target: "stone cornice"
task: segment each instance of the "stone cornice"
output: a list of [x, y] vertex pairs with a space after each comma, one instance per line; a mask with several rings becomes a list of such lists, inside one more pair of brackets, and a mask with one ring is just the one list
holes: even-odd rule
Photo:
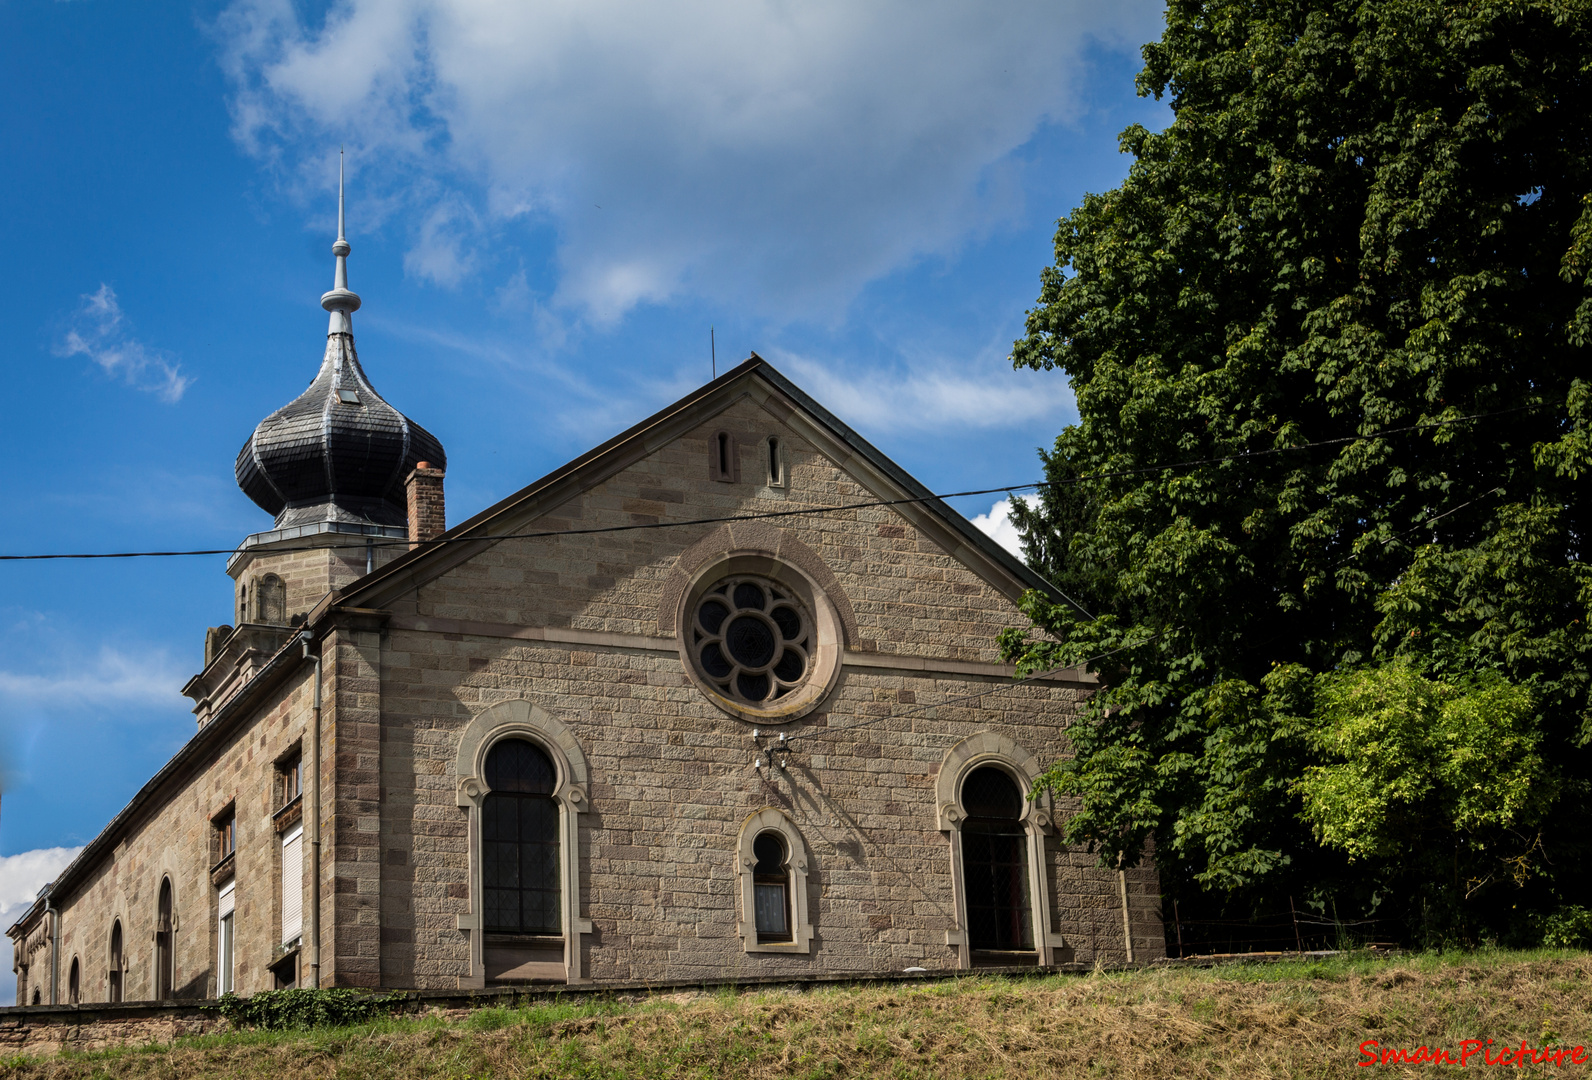
[[[541, 642], [597, 648], [648, 652], [678, 657], [677, 638], [588, 630], [566, 627], [537, 627], [436, 617], [393, 614], [386, 625], [395, 630]], [[854, 650], [846, 650], [842, 655], [843, 664], [849, 667], [885, 670], [915, 675], [945, 675], [1008, 680], [1015, 676], [1015, 667], [1005, 664]], [[1033, 681], [1071, 683], [1093, 687], [1096, 677], [1079, 669], [1068, 669]]]

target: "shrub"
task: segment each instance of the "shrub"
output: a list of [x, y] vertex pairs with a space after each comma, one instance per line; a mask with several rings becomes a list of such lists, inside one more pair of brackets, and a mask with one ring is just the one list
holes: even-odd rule
[[219, 1012], [236, 1027], [251, 1027], [275, 1030], [347, 1025], [364, 1022], [390, 1011], [403, 998], [398, 995], [377, 995], [354, 989], [327, 989], [296, 988], [258, 992], [246, 998], [230, 992], [222, 996], [212, 1008]]
[[1552, 914], [1542, 919], [1542, 945], [1551, 948], [1582, 949], [1592, 948], [1592, 910], [1578, 905], [1559, 906]]

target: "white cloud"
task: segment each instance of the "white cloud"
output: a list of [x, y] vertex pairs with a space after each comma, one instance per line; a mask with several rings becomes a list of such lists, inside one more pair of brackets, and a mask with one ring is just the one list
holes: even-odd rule
[[616, 0], [340, 0], [322, 22], [302, 19], [291, 0], [235, 0], [214, 26], [231, 84], [235, 136], [246, 149], [275, 164], [290, 184], [321, 191], [335, 171], [321, 150], [304, 159], [295, 148], [348, 141], [366, 229], [371, 206], [401, 212], [416, 224], [409, 271], [447, 285], [472, 272], [472, 252], [519, 236], [508, 223], [555, 230], [559, 276], [554, 301], [606, 322], [639, 303], [690, 293], [740, 303], [783, 318], [836, 309], [866, 282], [927, 254], [948, 252], [1021, 211], [1018, 150], [1046, 123], [1067, 123], [1080, 114], [1090, 46], [1133, 47], [1159, 33], [1162, 5], [1154, 0], [1021, 0], [993, 5], [951, 0], [687, 0], [669, 5]]
[[142, 655], [132, 655], [105, 646], [93, 660], [47, 673], [0, 670], [0, 695], [8, 707], [22, 705], [44, 705], [53, 707], [98, 706], [122, 704], [179, 705], [184, 702], [179, 689], [187, 679], [163, 651]]
[[88, 356], [107, 374], [135, 388], [154, 393], [160, 400], [170, 403], [178, 402], [193, 379], [181, 374], [180, 367], [167, 354], [144, 345], [125, 332], [124, 317], [115, 293], [108, 284], [102, 283], [96, 292], [84, 295], [67, 331], [55, 346], [54, 352], [61, 357]]
[[[82, 847], [65, 848], [57, 847], [28, 851], [9, 856], [0, 856], [0, 930], [8, 929], [34, 902], [40, 889], [53, 880], [81, 851]], [[15, 981], [7, 970], [4, 977], [0, 977], [0, 1006], [14, 1005]]]
[[871, 369], [851, 372], [782, 350], [769, 350], [768, 359], [849, 424], [867, 431], [924, 431], [952, 426], [978, 428], [1007, 428], [1048, 420], [1058, 426], [1074, 401], [1068, 383], [1048, 373], [1014, 372], [1007, 361], [960, 363], [922, 359], [904, 369]]
[[987, 513], [978, 515], [972, 518], [972, 523], [1002, 546], [1022, 559], [1023, 555], [1021, 548], [1021, 538], [1017, 528], [1010, 518], [1011, 499], [1007, 498], [996, 502]]
[[447, 288], [456, 288], [473, 268], [474, 254], [468, 249], [466, 237], [472, 233], [475, 216], [461, 200], [454, 198], [433, 207], [420, 226], [418, 238], [404, 258], [405, 271], [410, 275]]

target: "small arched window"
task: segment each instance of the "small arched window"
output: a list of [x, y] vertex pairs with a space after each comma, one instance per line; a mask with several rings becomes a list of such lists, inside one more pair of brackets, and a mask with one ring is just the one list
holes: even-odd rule
[[1033, 948], [1029, 898], [1029, 878], [1027, 862], [1027, 832], [1022, 820], [1025, 800], [1014, 779], [1002, 769], [984, 765], [971, 771], [963, 782], [961, 800], [968, 817], [962, 828], [962, 855], [967, 913], [968, 945], [975, 951], [1027, 951]]
[[740, 917], [737, 932], [747, 953], [811, 953], [814, 934], [808, 910], [807, 881], [809, 871], [806, 847], [799, 831], [782, 811], [767, 806], [743, 820], [737, 847], [737, 872], [741, 892]]
[[108, 1000], [113, 1003], [121, 1002], [123, 995], [123, 933], [119, 919], [113, 922], [110, 938], [108, 985]]
[[785, 457], [783, 444], [778, 436], [770, 436], [767, 441], [767, 484], [771, 487], [785, 487], [787, 482]]
[[256, 582], [255, 589], [256, 622], [272, 625], [285, 625], [287, 621], [285, 582], [276, 574], [265, 574]]
[[738, 466], [738, 454], [735, 435], [722, 430], [715, 433], [710, 442], [710, 475], [712, 479], [722, 482], [733, 482], [737, 480]]
[[168, 1001], [172, 996], [174, 984], [174, 901], [170, 879], [162, 879], [158, 902], [155, 949], [155, 999]]
[[68, 1003], [76, 1005], [80, 1000], [80, 965], [79, 960], [75, 955], [70, 964], [68, 983]]
[[791, 942], [790, 889], [787, 847], [779, 832], [767, 831], [758, 835], [753, 844], [753, 853], [756, 860], [753, 870], [755, 920], [758, 943]]
[[526, 739], [507, 738], [492, 748], [484, 764], [484, 779], [489, 790], [482, 807], [483, 880], [485, 928], [488, 933], [562, 934], [559, 810], [552, 797], [557, 787], [557, 772], [548, 754]]
[[33, 990], [32, 1001], [33, 1006], [42, 1004], [42, 994], [40, 988], [36, 988]]

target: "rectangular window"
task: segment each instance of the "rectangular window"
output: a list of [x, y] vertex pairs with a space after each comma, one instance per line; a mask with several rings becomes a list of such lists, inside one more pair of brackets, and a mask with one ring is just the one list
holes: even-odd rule
[[759, 942], [790, 941], [791, 937], [788, 920], [788, 903], [787, 886], [784, 881], [772, 882], [758, 882], [754, 883], [755, 921]]
[[279, 767], [279, 807], [286, 807], [303, 794], [302, 757], [295, 755], [282, 763]]
[[495, 792], [487, 797], [482, 814], [483, 868], [487, 932], [554, 934], [562, 933], [560, 856], [558, 807], [549, 797]]
[[1025, 951], [1034, 948], [1029, 905], [1026, 833], [1018, 822], [970, 822], [962, 832], [965, 892], [968, 916], [968, 940], [972, 949], [990, 951]]
[[236, 851], [236, 813], [230, 810], [224, 816], [215, 820], [215, 850], [213, 862], [218, 864]]
[[218, 936], [217, 994], [223, 994], [234, 990], [235, 894], [235, 881], [229, 881], [218, 893]]
[[299, 824], [283, 835], [281, 852], [282, 882], [282, 944], [291, 944], [302, 937], [302, 917], [304, 886], [303, 863], [303, 827]]

